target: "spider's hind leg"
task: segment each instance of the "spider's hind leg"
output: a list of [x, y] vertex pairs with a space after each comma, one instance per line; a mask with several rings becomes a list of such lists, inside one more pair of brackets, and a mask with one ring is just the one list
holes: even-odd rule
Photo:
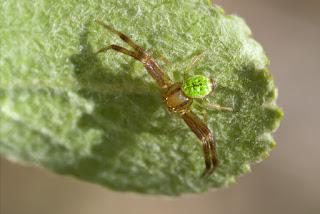
[[218, 165], [218, 160], [216, 152], [216, 147], [214, 138], [208, 127], [200, 120], [200, 118], [191, 111], [188, 111], [188, 112], [181, 114], [181, 116], [188, 126], [201, 141], [202, 142], [204, 155], [205, 163], [206, 168], [202, 175], [202, 177], [206, 177], [212, 174], [215, 169]]

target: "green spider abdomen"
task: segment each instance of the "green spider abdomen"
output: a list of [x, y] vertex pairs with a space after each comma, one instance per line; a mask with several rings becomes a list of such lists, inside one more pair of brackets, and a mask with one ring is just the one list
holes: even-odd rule
[[212, 81], [208, 78], [202, 75], [195, 75], [195, 76], [188, 78], [183, 84], [181, 88], [185, 95], [190, 98], [202, 98], [206, 96], [212, 91], [213, 85]]

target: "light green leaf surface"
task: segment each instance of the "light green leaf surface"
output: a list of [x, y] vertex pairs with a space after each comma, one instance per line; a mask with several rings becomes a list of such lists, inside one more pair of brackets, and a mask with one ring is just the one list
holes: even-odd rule
[[[175, 0], [104, 0], [96, 1], [28, 0], [14, 1], [2, 0], [1, 4], [0, 35], [1, 47], [0, 70], [0, 154], [12, 160], [43, 166], [58, 173], [71, 175], [115, 190], [172, 195], [188, 192], [201, 192], [213, 187], [222, 187], [234, 182], [235, 177], [250, 171], [250, 163], [259, 161], [267, 157], [275, 143], [270, 134], [278, 125], [283, 114], [275, 104], [276, 92], [272, 78], [267, 68], [268, 60], [260, 45], [253, 40], [249, 29], [240, 17], [225, 15], [221, 8], [211, 5], [210, 1], [196, 0], [181, 1]], [[168, 112], [163, 103], [160, 90], [140, 63], [126, 56], [111, 52], [97, 56], [93, 54], [97, 49], [113, 43], [125, 46], [120, 39], [95, 24], [94, 19], [102, 20], [128, 35], [157, 58], [161, 55], [171, 61], [172, 65], [159, 62], [170, 76], [177, 81], [183, 80], [183, 72], [195, 55], [206, 49], [204, 56], [188, 74], [200, 74], [214, 78], [219, 84], [214, 95], [210, 100], [221, 105], [234, 108], [233, 112], [208, 110], [209, 118], [208, 125], [217, 138], [217, 150], [221, 165], [209, 179], [200, 179], [204, 164], [201, 145], [195, 136], [178, 116]], [[195, 110], [197, 114], [203, 117], [202, 110]]]

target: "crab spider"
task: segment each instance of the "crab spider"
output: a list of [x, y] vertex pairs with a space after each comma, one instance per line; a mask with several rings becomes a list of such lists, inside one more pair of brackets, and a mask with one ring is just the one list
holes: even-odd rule
[[[213, 80], [202, 75], [197, 75], [187, 78], [183, 83], [173, 82], [163, 70], [152, 56], [141, 47], [136, 44], [127, 36], [111, 27], [100, 21], [95, 22], [118, 36], [134, 50], [129, 50], [120, 46], [113, 44], [102, 48], [97, 51], [97, 54], [111, 50], [119, 52], [132, 57], [142, 63], [148, 72], [163, 90], [163, 95], [164, 101], [169, 111], [172, 112], [178, 113], [192, 131], [202, 143], [205, 165], [205, 169], [202, 176], [207, 176], [211, 175], [218, 165], [219, 162], [216, 151], [216, 143], [213, 135], [207, 126], [191, 109], [191, 105], [195, 99], [203, 99], [213, 92], [217, 85], [216, 81]], [[220, 110], [227, 110], [231, 111], [232, 109], [226, 107], [222, 107], [216, 104], [211, 104], [207, 103], [207, 108], [214, 108]], [[203, 53], [201, 53], [193, 59], [187, 70], [190, 70], [193, 65], [200, 59]]]

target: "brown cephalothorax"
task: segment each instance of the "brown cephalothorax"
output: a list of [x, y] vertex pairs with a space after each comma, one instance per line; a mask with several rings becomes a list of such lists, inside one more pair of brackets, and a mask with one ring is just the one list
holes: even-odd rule
[[193, 101], [193, 99], [188, 98], [183, 92], [181, 89], [181, 85], [179, 83], [175, 83], [171, 85], [170, 85], [164, 93], [164, 99], [169, 111], [173, 112], [177, 112], [183, 114], [188, 110]]
[[[135, 44], [129, 37], [100, 21], [95, 21], [100, 25], [117, 35], [133, 49], [132, 51], [114, 44], [108, 46], [100, 49], [97, 53], [105, 52], [110, 49], [130, 56], [141, 62], [149, 73], [157, 83], [164, 91], [163, 96], [165, 103], [170, 112], [177, 112], [202, 143], [205, 163], [205, 170], [202, 175], [207, 176], [211, 175], [218, 165], [218, 160], [216, 150], [216, 143], [213, 135], [205, 123], [190, 109], [194, 99], [203, 99], [213, 91], [217, 85], [215, 81], [206, 77], [201, 75], [197, 75], [189, 78], [181, 84], [173, 82], [165, 72], [161, 68], [154, 58], [141, 47]], [[233, 110], [226, 107], [222, 107], [216, 104], [208, 104], [207, 107], [223, 110]], [[189, 69], [199, 60], [203, 53], [202, 53], [193, 58], [191, 65], [189, 65], [187, 69]]]

